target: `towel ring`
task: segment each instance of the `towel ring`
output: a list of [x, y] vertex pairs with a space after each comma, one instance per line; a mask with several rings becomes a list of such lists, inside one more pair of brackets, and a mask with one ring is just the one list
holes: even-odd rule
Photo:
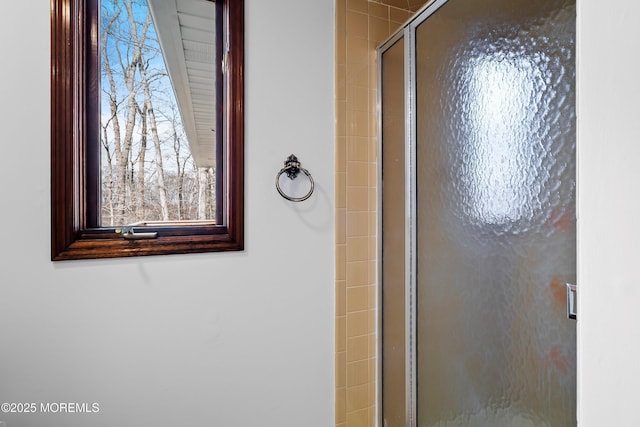
[[[299, 202], [306, 200], [311, 196], [314, 190], [314, 181], [310, 173], [307, 169], [301, 167], [300, 163], [296, 156], [292, 154], [284, 162], [285, 166], [278, 173], [275, 179], [276, 189], [282, 197], [290, 201]], [[311, 184], [309, 192], [305, 195], [301, 197], [293, 197], [286, 194], [280, 187], [279, 180], [281, 175], [286, 172], [287, 176], [292, 180], [296, 178], [301, 170], [308, 178]]]

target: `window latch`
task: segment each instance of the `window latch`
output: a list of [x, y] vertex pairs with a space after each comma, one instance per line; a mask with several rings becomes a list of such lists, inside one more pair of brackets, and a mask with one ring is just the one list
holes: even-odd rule
[[126, 225], [128, 226], [123, 226], [120, 230], [116, 230], [124, 239], [131, 240], [153, 239], [157, 238], [158, 232], [148, 232], [136, 233], [133, 225]]

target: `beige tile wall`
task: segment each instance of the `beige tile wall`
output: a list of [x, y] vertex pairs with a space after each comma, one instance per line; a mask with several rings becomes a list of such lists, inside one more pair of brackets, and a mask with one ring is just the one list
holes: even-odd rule
[[[410, 11], [379, 2], [364, 0], [336, 0], [336, 256], [336, 427], [374, 427], [376, 408], [376, 226], [377, 141], [376, 102], [377, 70], [375, 60], [375, 48], [410, 17]], [[416, 0], [401, 0], [409, 8]]]

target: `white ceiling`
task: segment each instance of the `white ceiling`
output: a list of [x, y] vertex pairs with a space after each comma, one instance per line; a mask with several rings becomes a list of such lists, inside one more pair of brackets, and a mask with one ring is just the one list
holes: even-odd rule
[[215, 95], [215, 3], [208, 0], [148, 0], [161, 47], [177, 100], [190, 148], [195, 161], [198, 167], [215, 167], [216, 116], [215, 111], [216, 102]]

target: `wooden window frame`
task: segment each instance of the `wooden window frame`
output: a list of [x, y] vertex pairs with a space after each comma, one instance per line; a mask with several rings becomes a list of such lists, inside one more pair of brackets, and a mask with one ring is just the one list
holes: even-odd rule
[[223, 82], [224, 96], [219, 108], [223, 119], [222, 162], [218, 167], [218, 177], [222, 178], [218, 203], [222, 205], [217, 223], [213, 225], [168, 225], [145, 227], [143, 231], [157, 232], [156, 239], [126, 240], [117, 231], [118, 227], [99, 227], [97, 217], [99, 210], [99, 77], [98, 28], [99, 0], [51, 0], [51, 260], [88, 259], [243, 250], [244, 244], [244, 25], [244, 2], [240, 0], [217, 0], [221, 3], [225, 38], [224, 45], [229, 46], [225, 58], [227, 66]]

